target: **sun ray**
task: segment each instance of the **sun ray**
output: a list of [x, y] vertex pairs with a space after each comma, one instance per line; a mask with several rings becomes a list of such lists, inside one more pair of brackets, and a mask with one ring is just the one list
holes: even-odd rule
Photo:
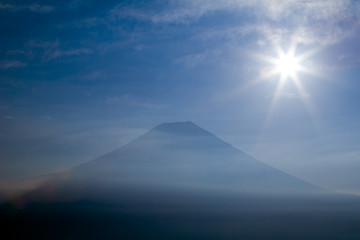
[[320, 49], [311, 50], [299, 55], [296, 55], [297, 45], [293, 42], [286, 53], [280, 46], [275, 46], [276, 58], [268, 56], [262, 56], [261, 59], [267, 62], [272, 65], [272, 67], [268, 66], [266, 71], [261, 73], [260, 79], [270, 79], [277, 75], [279, 76], [279, 78], [271, 100], [261, 132], [263, 132], [268, 126], [273, 114], [278, 101], [281, 97], [285, 84], [289, 81], [295, 86], [298, 95], [304, 104], [304, 105], [312, 120], [314, 128], [320, 133], [320, 125], [317, 120], [318, 120], [316, 111], [314, 106], [311, 102], [310, 95], [305, 88], [302, 83], [297, 73], [302, 73], [314, 75], [320, 75], [318, 72], [310, 68], [302, 63], [319, 50]]
[[296, 75], [293, 79], [293, 81], [300, 96], [302, 100], [307, 111], [311, 117], [313, 127], [314, 127], [319, 134], [321, 131], [321, 126], [319, 122], [318, 111], [316, 111], [315, 106], [311, 101], [310, 95], [305, 88], [298, 77]]

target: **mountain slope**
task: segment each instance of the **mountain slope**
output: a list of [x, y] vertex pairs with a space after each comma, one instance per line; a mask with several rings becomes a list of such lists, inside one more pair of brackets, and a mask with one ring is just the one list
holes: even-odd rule
[[235, 148], [205, 130], [190, 122], [178, 122], [176, 123], [163, 123], [147, 132], [130, 143], [112, 152], [87, 163], [77, 166], [69, 171], [70, 179], [75, 180], [102, 182], [130, 185], [132, 184], [143, 185], [180, 187], [202, 187], [216, 189], [227, 189], [237, 191], [266, 192], [292, 192], [315, 191], [321, 189], [269, 166], [257, 160]]

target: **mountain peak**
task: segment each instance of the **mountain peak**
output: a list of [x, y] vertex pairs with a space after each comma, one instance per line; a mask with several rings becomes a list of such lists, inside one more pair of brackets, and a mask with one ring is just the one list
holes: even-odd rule
[[185, 128], [194, 127], [201, 128], [199, 127], [191, 121], [184, 121], [182, 122], [164, 122], [155, 127], [157, 129], [168, 129], [181, 128]]
[[159, 131], [163, 132], [170, 133], [185, 135], [212, 135], [212, 134], [193, 123], [194, 122], [188, 121], [184, 121], [186, 122], [165, 122], [153, 128], [152, 131]]

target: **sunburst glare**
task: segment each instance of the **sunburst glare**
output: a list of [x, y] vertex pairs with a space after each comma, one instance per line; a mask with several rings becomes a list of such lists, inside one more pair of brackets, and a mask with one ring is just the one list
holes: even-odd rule
[[297, 58], [289, 54], [285, 54], [287, 55], [280, 56], [279, 59], [277, 59], [275, 67], [275, 70], [285, 78], [289, 76], [293, 77], [300, 68], [299, 61]]
[[265, 72], [263, 72], [261, 78], [264, 79], [273, 79], [276, 75], [278, 78], [277, 84], [265, 123], [266, 126], [273, 111], [275, 106], [280, 96], [284, 96], [288, 95], [283, 90], [285, 85], [289, 80], [294, 85], [297, 90], [297, 95], [304, 103], [310, 115], [311, 115], [315, 118], [315, 113], [314, 108], [310, 102], [309, 98], [310, 94], [308, 93], [299, 77], [299, 73], [307, 73], [317, 75], [317, 73], [302, 63], [317, 51], [315, 50], [309, 51], [305, 53], [298, 55], [296, 53], [296, 44], [292, 44], [287, 52], [283, 50], [280, 46], [276, 46], [275, 48], [277, 55], [276, 57], [261, 56], [261, 58], [270, 64]]

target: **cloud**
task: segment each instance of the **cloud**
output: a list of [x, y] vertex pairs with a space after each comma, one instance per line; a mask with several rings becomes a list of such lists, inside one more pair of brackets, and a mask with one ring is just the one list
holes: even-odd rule
[[71, 9], [69, 10], [77, 9], [81, 6], [86, 5], [91, 5], [93, 1], [83, 0], [74, 0], [72, 1], [64, 1], [66, 8]]
[[90, 18], [80, 19], [82, 20], [77, 20], [69, 24], [70, 25], [77, 28], [81, 28], [85, 27], [86, 28], [91, 28], [100, 25], [106, 25], [107, 23], [107, 19], [102, 17], [88, 17]]
[[[107, 12], [66, 23], [58, 26], [65, 28], [70, 26], [74, 28], [83, 28], [104, 27], [106, 31], [114, 31], [119, 38], [109, 42], [101, 41], [92, 49], [90, 42], [96, 42], [97, 38], [86, 41], [82, 41], [80, 46], [70, 46], [67, 42], [51, 41], [29, 41], [26, 45], [29, 50], [26, 54], [31, 55], [39, 54], [44, 62], [64, 57], [78, 56], [95, 52], [102, 54], [112, 50], [127, 47], [131, 44], [137, 44], [136, 51], [146, 47], [144, 32], [141, 28], [127, 28], [120, 24], [118, 20], [127, 19], [134, 19], [138, 21], [146, 21], [152, 24], [183, 24], [188, 25], [196, 22], [205, 16], [216, 13], [230, 13], [235, 18], [240, 18], [244, 14], [251, 17], [246, 17], [246, 21], [235, 21], [225, 24], [198, 25], [199, 31], [188, 40], [202, 41], [217, 40], [233, 44], [234, 47], [239, 47], [242, 39], [250, 36], [256, 38], [252, 43], [259, 44], [255, 47], [265, 47], [270, 44], [276, 44], [287, 46], [292, 42], [312, 47], [326, 47], [357, 36], [360, 29], [360, 3], [348, 0], [318, 1], [309, 0], [305, 1], [291, 0], [286, 1], [274, 0], [255, 0], [251, 1], [239, 0], [200, 0], [196, 1], [185, 0], [181, 1], [165, 1], [160, 4], [128, 4], [122, 3], [115, 6]], [[191, 68], [207, 62], [216, 54], [211, 49], [205, 50], [201, 53], [197, 52], [188, 52], [186, 56], [179, 57], [174, 61]], [[25, 10], [41, 12], [47, 12], [54, 11], [54, 7], [37, 4], [23, 5], [0, 3], [0, 9], [11, 11]], [[71, 4], [77, 6], [87, 2], [74, 0]], [[162, 28], [170, 35], [173, 28]], [[19, 54], [21, 50], [9, 52], [9, 54]]]
[[103, 70], [95, 70], [89, 72], [72, 75], [62, 79], [62, 81], [75, 81], [88, 82], [103, 81], [108, 79], [112, 76], [109, 73]]
[[97, 71], [90, 72], [86, 74], [79, 76], [77, 79], [81, 81], [92, 81], [105, 80], [109, 77], [107, 73], [101, 70], [95, 70]]
[[[200, 31], [195, 35], [196, 40], [206, 41], [216, 39], [237, 43], [243, 38], [250, 36], [257, 38], [258, 46], [265, 46], [272, 44], [287, 46], [292, 42], [311, 47], [326, 47], [357, 36], [360, 29], [360, 2], [345, 0], [322, 1], [308, 0], [304, 1], [294, 0], [283, 1], [279, 0], [255, 0], [251, 1], [243, 0], [200, 0], [194, 1], [184, 0], [182, 1], [165, 1], [160, 4], [128, 4], [122, 3], [115, 6], [104, 15], [87, 17], [73, 22], [71, 27], [80, 28], [92, 28], [100, 25], [125, 36], [127, 40], [132, 41], [137, 40], [141, 41], [143, 32], [131, 28], [131, 35], [128, 29], [119, 24], [118, 20], [133, 19], [137, 21], [148, 22], [155, 25], [160, 24], [183, 24], [187, 25], [198, 22], [201, 18], [214, 13], [229, 13], [235, 18], [242, 18], [241, 16], [246, 15], [246, 21], [237, 21], [227, 24], [205, 26], [199, 25]], [[202, 54], [191, 53], [193, 54], [176, 60], [176, 62], [182, 62], [189, 67], [195, 66], [204, 59]], [[84, 49], [56, 51], [48, 55], [48, 59], [78, 54], [89, 53], [89, 49]], [[124, 47], [125, 42], [123, 37], [120, 42], [103, 43], [98, 46], [99, 51], [105, 52], [110, 49]], [[167, 27], [165, 31], [171, 31]]]
[[30, 41], [25, 45], [28, 47], [29, 51], [28, 50], [28, 55], [34, 55], [35, 51], [36, 53], [40, 48], [43, 60], [44, 61], [48, 61], [62, 57], [74, 56], [86, 54], [89, 54], [93, 52], [91, 49], [87, 48], [75, 48], [67, 49], [63, 47], [61, 47], [60, 41], [56, 40], [51, 42], [45, 41]]
[[213, 39], [224, 39], [234, 41], [238, 40], [238, 39], [248, 35], [252, 33], [260, 31], [258, 26], [254, 24], [246, 24], [248, 25], [235, 26], [231, 26], [219, 28], [214, 28], [200, 32], [195, 37], [195, 39], [206, 41]]
[[0, 9], [5, 10], [11, 10], [15, 8], [17, 8], [13, 5], [8, 4], [0, 3]]
[[55, 7], [48, 5], [33, 4], [29, 5], [16, 5], [5, 3], [0, 3], [0, 10], [5, 10], [14, 12], [26, 10], [34, 12], [43, 13], [47, 13], [51, 12], [55, 10]]
[[108, 104], [122, 104], [129, 105], [135, 107], [139, 107], [151, 109], [161, 109], [167, 107], [165, 106], [160, 104], [156, 104], [152, 103], [142, 100], [137, 99], [130, 95], [126, 94], [125, 95], [110, 97], [105, 100], [105, 103]]
[[[359, 8], [358, 4], [354, 6], [354, 3], [347, 1], [309, 1], [303, 2], [297, 1], [292, 3], [283, 1], [285, 2], [275, 4], [283, 7], [275, 10], [269, 7], [261, 13], [268, 17], [263, 18], [263, 22], [269, 19], [274, 21], [272, 22], [264, 24], [262, 29], [258, 28], [268, 40], [272, 40], [274, 42], [279, 42], [284, 39], [293, 40], [291, 41], [308, 45], [314, 44], [322, 46], [328, 46], [339, 42], [356, 35], [360, 28], [360, 17], [352, 8]], [[287, 22], [287, 27], [282, 24], [285, 21]]]
[[192, 68], [197, 66], [206, 64], [210, 63], [212, 59], [221, 54], [221, 50], [219, 49], [215, 49], [211, 50], [205, 50], [204, 52], [193, 54], [189, 54], [176, 59], [175, 62], [175, 63], [179, 64], [183, 64], [185, 66], [189, 68]]
[[16, 68], [23, 67], [27, 65], [26, 63], [15, 60], [3, 60], [0, 64], [0, 69], [5, 70], [12, 68]]
[[223, 31], [227, 37], [232, 38], [236, 35], [239, 37], [255, 32], [261, 33], [268, 41], [277, 42], [284, 40], [290, 40], [305, 44], [319, 44], [324, 46], [334, 44], [347, 38], [355, 36], [360, 28], [360, 16], [358, 13], [360, 9], [360, 2], [345, 0], [321, 1], [310, 0], [306, 1], [290, 0], [286, 1], [274, 0], [264, 0], [244, 1], [226, 0], [218, 1], [200, 0], [198, 1], [187, 1], [175, 2], [171, 1], [162, 9], [155, 10], [138, 8], [131, 6], [118, 5], [111, 10], [111, 14], [112, 18], [134, 18], [140, 21], [149, 21], [155, 24], [160, 23], [168, 23], [187, 24], [198, 20], [205, 15], [219, 11], [225, 11], [239, 13], [246, 12], [252, 14], [256, 20], [254, 25], [244, 26], [241, 23], [238, 27], [232, 26], [227, 29], [216, 30], [210, 29], [206, 36], [211, 38], [211, 34], [216, 35]]
[[227, 9], [231, 9], [236, 1], [206, 1], [208, 0], [190, 1], [187, 0], [183, 1], [168, 1], [162, 9], [149, 9], [145, 10], [131, 6], [124, 6], [123, 4], [119, 4], [111, 10], [111, 16], [114, 18], [135, 18], [139, 20], [146, 21], [150, 21], [154, 23], [175, 23], [186, 24], [199, 19], [206, 14], [210, 12]]
[[47, 60], [45, 61], [50, 61], [50, 60], [65, 56], [69, 56], [78, 55], [88, 54], [92, 52], [90, 49], [84, 48], [79, 48], [75, 49], [69, 49], [67, 50], [57, 49], [52, 52], [47, 54], [45, 59]]

